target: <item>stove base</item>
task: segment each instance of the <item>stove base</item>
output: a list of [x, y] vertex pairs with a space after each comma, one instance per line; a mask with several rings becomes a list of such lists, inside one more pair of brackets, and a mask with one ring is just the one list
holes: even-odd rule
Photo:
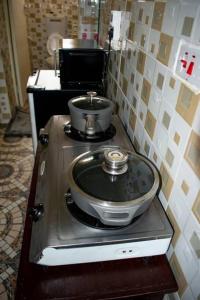
[[117, 260], [131, 258], [145, 257], [149, 256], [160, 255], [164, 254], [168, 249], [171, 239], [172, 238], [166, 238], [164, 239], [159, 239], [135, 242], [104, 245], [70, 248], [61, 247], [59, 248], [48, 248], [44, 249], [41, 259], [38, 262], [38, 264], [50, 266], [67, 265], [93, 262], [104, 261]]

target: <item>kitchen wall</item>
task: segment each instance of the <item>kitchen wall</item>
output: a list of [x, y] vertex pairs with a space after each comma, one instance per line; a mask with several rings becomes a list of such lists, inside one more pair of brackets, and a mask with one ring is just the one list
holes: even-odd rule
[[48, 31], [47, 24], [48, 20], [61, 18], [66, 24], [66, 29], [63, 34], [65, 38], [78, 38], [78, 23], [79, 19], [78, 12], [79, 12], [78, 5], [78, 0], [55, 0], [49, 1], [31, 0], [25, 0], [24, 10], [27, 20], [28, 39], [32, 69], [34, 70], [39, 69], [46, 69], [50, 67], [48, 60], [49, 55], [46, 47], [48, 36]]
[[14, 111], [16, 100], [14, 86], [13, 78], [12, 76], [11, 61], [9, 49], [10, 49], [9, 45], [8, 34], [6, 23], [5, 12], [4, 8], [3, 0], [1, 0], [0, 3], [0, 124], [6, 124], [10, 121], [11, 115]]
[[181, 80], [174, 72], [174, 66], [180, 41], [186, 41], [200, 50], [199, 30], [200, 26], [200, 2], [196, 0], [140, 1], [120, 1], [104, 0], [101, 6], [101, 22], [100, 35], [101, 45], [105, 44], [110, 18], [111, 9], [122, 11], [120, 41], [113, 44], [113, 50], [110, 57], [108, 85], [108, 97], [113, 99], [118, 104], [120, 116], [137, 150], [152, 160], [160, 171], [162, 178], [162, 188], [159, 195], [160, 200], [175, 230], [171, 246], [168, 252], [168, 258], [179, 286], [178, 293], [169, 296], [169, 299], [180, 299], [185, 300], [200, 299], [200, 153], [200, 98], [199, 94], [200, 88], [200, 82], [195, 88], [185, 80]]
[[[28, 77], [31, 74], [30, 63], [29, 49], [28, 44], [27, 33], [26, 18], [24, 12], [24, 4], [25, 0], [9, 0], [9, 10], [13, 41], [14, 47], [14, 51], [16, 66], [16, 71], [17, 77], [16, 77], [18, 89], [19, 101], [21, 106], [23, 106], [27, 100], [26, 88]], [[21, 45], [23, 45], [23, 50], [22, 52]]]

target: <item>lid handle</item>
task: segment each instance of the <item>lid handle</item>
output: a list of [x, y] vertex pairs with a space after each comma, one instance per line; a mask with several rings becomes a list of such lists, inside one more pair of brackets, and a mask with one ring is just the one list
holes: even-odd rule
[[113, 150], [106, 150], [104, 153], [104, 157], [105, 159], [102, 165], [103, 170], [107, 173], [113, 175], [120, 175], [126, 173], [128, 169], [128, 163], [127, 165], [128, 157], [128, 153], [125, 152], [117, 149]]
[[87, 94], [90, 98], [91, 103], [92, 103], [93, 97], [94, 97], [98, 94], [94, 91], [88, 91]]
[[98, 94], [94, 91], [89, 91], [88, 90], [87, 95], [91, 97], [91, 98], [96, 96]]

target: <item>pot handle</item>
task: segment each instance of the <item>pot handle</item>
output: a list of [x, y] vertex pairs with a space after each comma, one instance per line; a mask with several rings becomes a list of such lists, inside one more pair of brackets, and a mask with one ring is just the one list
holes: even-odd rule
[[99, 216], [103, 224], [108, 225], [121, 226], [128, 225], [131, 221], [136, 212], [140, 207], [140, 205], [136, 205], [133, 207], [126, 210], [118, 209], [119, 210], [113, 209], [102, 209], [101, 207], [94, 205], [91, 206], [95, 209]]
[[85, 125], [85, 130], [86, 134], [90, 135], [94, 135], [95, 133], [96, 117], [96, 115], [85, 115], [86, 124]]

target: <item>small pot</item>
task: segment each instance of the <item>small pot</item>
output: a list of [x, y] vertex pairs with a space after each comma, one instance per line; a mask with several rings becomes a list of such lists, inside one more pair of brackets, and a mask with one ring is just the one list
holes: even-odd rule
[[116, 226], [124, 226], [129, 224], [136, 216], [140, 215], [148, 208], [158, 189], [159, 185], [159, 175], [157, 170], [149, 160], [137, 154], [115, 147], [102, 147], [97, 150], [88, 152], [81, 155], [74, 160], [69, 168], [68, 179], [71, 191], [71, 197], [78, 207], [88, 214], [101, 220], [102, 224]]
[[88, 92], [87, 95], [89, 96], [81, 96], [73, 98], [68, 102], [68, 104], [71, 116], [71, 124], [73, 128], [84, 133], [88, 135], [95, 135], [95, 133], [104, 132], [108, 129], [111, 123], [112, 118], [113, 104], [109, 99], [102, 97], [96, 96], [96, 92]]

